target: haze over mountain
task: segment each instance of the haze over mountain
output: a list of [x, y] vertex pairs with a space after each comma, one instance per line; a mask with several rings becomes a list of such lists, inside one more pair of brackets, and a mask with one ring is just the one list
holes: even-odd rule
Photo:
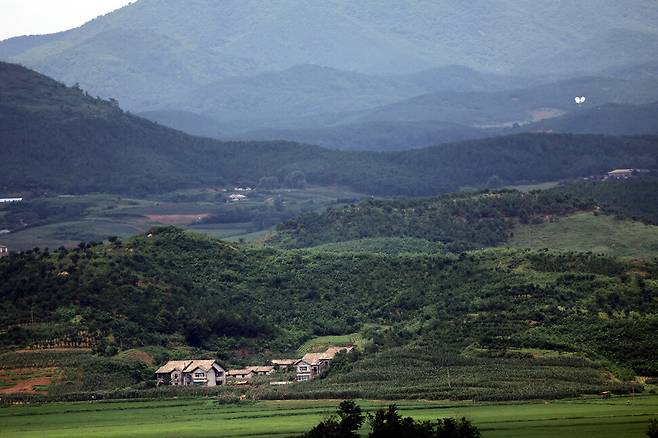
[[309, 184], [344, 186], [361, 193], [381, 195], [427, 195], [457, 190], [465, 186], [485, 187], [492, 178], [509, 184], [546, 181], [604, 173], [612, 167], [655, 167], [658, 159], [658, 140], [654, 137], [635, 138], [561, 135], [522, 135], [444, 145], [410, 151], [383, 153], [336, 151], [291, 142], [226, 142], [191, 136], [156, 124], [122, 111], [116, 102], [94, 98], [74, 87], [70, 88], [47, 77], [17, 65], [0, 63], [0, 160], [4, 166], [0, 182], [5, 191], [40, 190], [69, 193], [107, 192], [122, 193], [160, 193], [178, 189], [242, 183], [254, 185], [265, 176], [283, 181], [294, 172], [302, 172]]
[[[419, 0], [383, 4], [378, 0], [305, 2], [290, 0], [142, 0], [72, 30], [54, 35], [16, 38], [0, 43], [0, 59], [21, 63], [69, 84], [78, 83], [93, 95], [118, 99], [126, 109], [142, 113], [175, 127], [206, 135], [243, 138], [250, 132], [290, 133], [290, 138], [306, 138], [294, 130], [313, 130], [318, 143], [335, 147], [376, 148], [377, 136], [348, 118], [355, 112], [371, 111], [424, 95], [447, 92], [490, 93], [548, 83], [654, 61], [658, 54], [658, 10], [652, 0], [583, 2], [518, 0], [485, 1]], [[490, 119], [446, 118], [442, 112], [412, 119], [470, 126], [500, 124], [506, 113]], [[349, 124], [363, 139], [336, 141], [331, 127]], [[469, 137], [469, 130], [443, 136], [444, 128], [425, 130], [435, 134], [434, 143]], [[616, 100], [601, 100], [594, 89], [591, 97], [599, 103], [638, 103], [626, 96]], [[418, 147], [419, 143], [404, 144], [404, 138], [415, 138], [411, 132], [403, 134], [398, 145], [386, 144], [381, 148]], [[366, 117], [368, 122], [394, 121], [400, 123], [409, 121], [407, 116], [395, 119]], [[572, 104], [571, 91], [560, 94], [562, 107]], [[536, 99], [538, 108], [556, 105]], [[490, 114], [496, 111], [497, 105], [481, 108]], [[621, 92], [636, 86], [629, 84]], [[176, 117], [187, 113], [183, 121]]]

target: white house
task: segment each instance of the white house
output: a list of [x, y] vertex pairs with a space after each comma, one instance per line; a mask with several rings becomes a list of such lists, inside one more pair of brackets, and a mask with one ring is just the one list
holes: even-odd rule
[[305, 355], [295, 364], [296, 378], [297, 382], [306, 381], [313, 379], [321, 374], [330, 367], [332, 361], [337, 353], [341, 351], [350, 352], [354, 347], [330, 347], [325, 352], [319, 353], [309, 353]]
[[226, 372], [215, 360], [183, 360], [181, 361], [170, 361], [158, 369], [156, 373], [158, 384], [167, 384], [175, 386], [181, 386], [196, 385], [212, 387], [226, 385]]

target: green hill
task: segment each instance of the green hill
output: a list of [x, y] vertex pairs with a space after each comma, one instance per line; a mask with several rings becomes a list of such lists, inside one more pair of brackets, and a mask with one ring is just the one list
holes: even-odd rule
[[565, 132], [577, 134], [583, 134], [592, 133], [612, 135], [640, 135], [655, 134], [658, 130], [658, 102], [644, 105], [608, 104], [570, 113], [563, 116], [527, 125], [522, 128], [525, 132]]
[[[94, 351], [111, 356], [118, 349], [158, 345], [177, 350], [188, 344], [232, 364], [243, 363], [241, 358], [274, 353], [291, 354], [307, 340], [320, 336], [360, 334], [367, 342], [360, 357], [347, 358], [343, 368], [337, 366], [330, 379], [313, 385], [306, 394], [302, 386], [291, 389], [298, 397], [381, 397], [506, 399], [568, 396], [629, 387], [614, 381], [605, 370], [652, 375], [658, 373], [655, 353], [657, 267], [655, 261], [629, 261], [583, 253], [557, 253], [540, 251], [485, 250], [461, 255], [386, 255], [247, 249], [165, 227], [127, 241], [45, 253], [32, 251], [0, 259], [0, 346], [3, 350], [83, 341], [93, 344]], [[528, 387], [528, 379], [543, 379], [551, 384]], [[258, 397], [277, 397], [277, 393], [263, 388]], [[445, 366], [451, 367], [454, 381], [445, 381]], [[404, 367], [408, 372], [400, 382], [398, 371]], [[421, 365], [423, 373], [410, 372]], [[432, 375], [443, 376], [430, 384]], [[543, 350], [534, 356], [529, 349]], [[485, 369], [488, 380], [481, 380]]]
[[650, 258], [658, 255], [658, 227], [630, 220], [621, 220], [607, 215], [597, 215], [590, 212], [571, 215], [555, 221], [541, 224], [520, 226], [515, 228], [512, 236], [508, 243], [511, 247], [524, 248], [549, 248], [576, 251], [590, 251], [601, 254]]
[[492, 178], [504, 184], [533, 183], [603, 173], [614, 167], [655, 167], [658, 154], [658, 137], [616, 137], [530, 134], [450, 144], [410, 151], [383, 153], [337, 151], [286, 142], [224, 142], [191, 136], [169, 129], [122, 111], [115, 102], [93, 98], [77, 88], [69, 88], [35, 72], [13, 64], [0, 64], [0, 137], [3, 143], [0, 154], [5, 169], [0, 175], [0, 187], [7, 191], [38, 190], [72, 193], [88, 192], [155, 193], [184, 188], [231, 184], [257, 185], [261, 177], [276, 177], [282, 182], [295, 172], [302, 171], [308, 184], [346, 186], [357, 192], [378, 195], [429, 195], [456, 190], [464, 186], [485, 186]]
[[[411, 238], [439, 243], [454, 251], [510, 244], [537, 248], [545, 247], [575, 250], [594, 250], [607, 242], [609, 251], [621, 255], [651, 255], [655, 248], [655, 227], [646, 227], [638, 222], [614, 222], [612, 216], [642, 221], [648, 224], [658, 224], [658, 181], [654, 178], [637, 178], [631, 180], [596, 182], [579, 182], [541, 191], [525, 193], [514, 191], [499, 191], [457, 194], [437, 198], [404, 200], [372, 200], [348, 206], [333, 208], [321, 213], [309, 213], [279, 226], [277, 234], [270, 239], [270, 243], [278, 246], [298, 248], [341, 242], [350, 242], [358, 239]], [[609, 215], [609, 219], [584, 216], [572, 216], [583, 212], [594, 212]]]

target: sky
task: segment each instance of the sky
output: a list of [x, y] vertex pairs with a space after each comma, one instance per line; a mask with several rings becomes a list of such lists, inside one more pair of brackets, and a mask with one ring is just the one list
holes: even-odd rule
[[22, 35], [43, 34], [52, 33], [77, 27], [98, 16], [113, 11], [136, 0], [0, 0], [0, 40]]

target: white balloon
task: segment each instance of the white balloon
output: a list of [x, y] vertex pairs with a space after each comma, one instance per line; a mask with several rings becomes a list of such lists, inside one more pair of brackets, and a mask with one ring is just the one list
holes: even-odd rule
[[586, 97], [584, 96], [581, 97], [581, 102], [584, 103], [585, 103], [586, 99]]
[[577, 104], [580, 104], [580, 97], [575, 97], [575, 99], [574, 99]]

